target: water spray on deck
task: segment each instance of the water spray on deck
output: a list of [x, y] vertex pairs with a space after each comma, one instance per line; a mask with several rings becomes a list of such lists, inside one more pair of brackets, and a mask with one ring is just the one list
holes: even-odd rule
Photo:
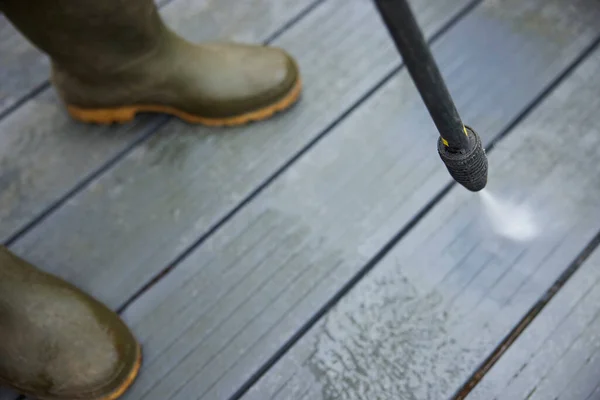
[[498, 198], [490, 193], [488, 189], [484, 189], [479, 192], [482, 206], [494, 232], [496, 234], [515, 241], [522, 242], [529, 241], [535, 238], [540, 234], [538, 225], [534, 217], [534, 213], [524, 205], [518, 205]]
[[468, 190], [479, 193], [482, 206], [494, 232], [499, 235], [517, 241], [528, 241], [538, 235], [538, 228], [533, 218], [533, 214], [524, 206], [520, 206], [498, 199], [486, 189], [488, 174], [488, 160], [480, 137], [474, 129], [463, 124], [442, 76], [415, 18], [406, 0], [374, 0], [378, 10], [429, 113], [439, 133], [437, 151], [452, 178]]

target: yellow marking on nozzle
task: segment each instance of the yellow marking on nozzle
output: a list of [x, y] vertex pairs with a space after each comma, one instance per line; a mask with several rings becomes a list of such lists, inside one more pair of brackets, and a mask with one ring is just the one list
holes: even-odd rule
[[[444, 138], [440, 136], [442, 143], [447, 147], [449, 147], [449, 145], [448, 141]], [[463, 125], [463, 130], [466, 136], [468, 137], [469, 135], [467, 128]]]

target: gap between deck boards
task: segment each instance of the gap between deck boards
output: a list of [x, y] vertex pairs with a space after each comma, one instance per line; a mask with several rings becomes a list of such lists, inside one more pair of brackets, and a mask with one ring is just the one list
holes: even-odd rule
[[[298, 341], [309, 330], [349, 292], [355, 287], [357, 283], [375, 267], [435, 206], [442, 201], [452, 188], [456, 186], [454, 180], [440, 190], [436, 196], [406, 225], [345, 285], [312, 317], [302, 327], [290, 340], [242, 386], [229, 400], [240, 400], [256, 382], [290, 350]], [[600, 232], [583, 248], [581, 252], [524, 316], [505, 338], [484, 361], [450, 400], [464, 400], [527, 327], [574, 274], [600, 244]], [[496, 145], [509, 134], [524, 119], [540, 105], [547, 96], [567, 78], [583, 62], [600, 46], [600, 35], [596, 40], [575, 60], [536, 98], [498, 135], [486, 147], [486, 153], [491, 153]]]
[[[518, 338], [548, 304], [552, 299], [577, 271], [597, 248], [600, 244], [600, 230], [596, 235], [582, 250], [565, 270], [498, 345], [474, 372], [470, 378], [458, 389], [452, 400], [464, 400]], [[492, 151], [494, 146], [513, 128], [532, 111], [557, 87], [582, 63], [600, 46], [600, 35], [581, 55], [577, 60], [556, 79], [538, 99], [518, 119], [505, 134], [500, 136], [490, 144], [486, 150], [488, 153]]]
[[454, 400], [464, 400], [477, 386], [492, 368], [510, 348], [527, 328], [533, 323], [535, 319], [546, 307], [549, 303], [564, 286], [575, 274], [585, 262], [590, 257], [600, 244], [600, 230], [596, 235], [551, 286], [530, 309], [502, 341], [498, 345], [457, 392], [451, 399]]
[[[125, 147], [125, 148], [96, 169], [94, 172], [78, 183], [71, 189], [41, 212], [29, 222], [15, 232], [4, 241], [3, 245], [8, 247], [63, 205], [71, 198], [113, 166], [122, 158], [138, 145], [149, 138], [155, 132], [172, 118], [165, 116], [157, 116], [154, 120], [149, 123], [145, 134]], [[24, 94], [6, 107], [5, 109], [0, 111], [0, 122], [21, 107], [21, 106], [52, 87], [49, 79], [45, 79]], [[303, 9], [271, 33], [262, 43], [268, 45], [309, 14], [313, 10], [327, 0], [314, 0]], [[156, 3], [159, 10], [163, 7], [177, 1], [175, 0], [158, 0]], [[12, 394], [5, 391], [5, 388], [0, 388], [0, 397], [7, 397]], [[16, 400], [24, 400], [27, 398], [23, 395], [17, 395]], [[152, 281], [147, 284], [150, 288]], [[46, 55], [40, 54], [40, 58]], [[121, 308], [125, 308], [124, 304]]]
[[[33, 84], [31, 88], [27, 89], [20, 95], [6, 106], [0, 110], [0, 121], [1, 121], [19, 108], [28, 101], [35, 97], [42, 92], [50, 88], [51, 83], [49, 78], [40, 78], [38, 82]], [[24, 42], [27, 42], [28, 48], [24, 52], [33, 52], [38, 53], [33, 57], [39, 61], [43, 60], [47, 56], [41, 52], [34, 45], [30, 43], [28, 39], [23, 36], [22, 38]], [[159, 10], [163, 7], [171, 3], [176, 0], [161, 0], [155, 2]], [[7, 19], [5, 20], [14, 28], [11, 22]], [[21, 33], [15, 29], [17, 35], [21, 35]]]
[[[299, 151], [291, 154], [282, 165], [275, 166], [273, 173], [266, 174], [267, 178], [261, 178], [262, 182], [259, 186], [259, 190], [267, 186], [284, 169], [292, 163], [315, 143], [327, 134], [331, 128], [332, 128], [361, 104], [367, 97], [378, 89], [389, 77], [397, 72], [400, 67], [396, 66], [381, 79], [378, 80], [374, 85], [370, 85], [366, 95], [362, 92], [362, 96], [352, 103], [348, 109], [344, 109], [340, 115], [331, 123], [323, 128], [319, 128], [314, 137], [310, 138], [308, 145], [305, 143], [299, 147]], [[10, 243], [19, 243], [21, 238], [28, 232], [32, 231], [35, 225], [37, 226], [73, 197], [85, 189], [92, 179], [90, 178], [70, 192], [68, 197], [62, 199], [59, 203], [54, 205], [50, 211], [44, 214], [43, 218], [30, 225], [26, 232], [22, 232], [15, 238], [13, 237]], [[160, 278], [164, 277], [165, 268], [168, 270], [190, 251], [209, 235], [205, 233], [201, 238], [191, 245], [188, 249], [179, 254], [172, 260], [163, 264], [168, 267], [161, 267], [161, 270], [146, 282], [155, 282]], [[133, 147], [143, 142], [154, 133], [154, 128], [151, 131], [147, 132], [138, 140], [136, 145], [131, 145], [111, 161], [111, 167], [119, 162], [118, 161], [127, 155]], [[449, 20], [457, 16], [467, 12], [481, 2], [481, 0], [476, 0], [472, 1], [465, 1], [466, 6], [459, 8], [447, 17]], [[229, 213], [234, 213], [245, 205], [251, 199], [252, 193], [250, 194], [236, 204], [229, 209]], [[208, 232], [209, 234], [213, 232], [217, 230], [222, 222], [217, 221], [209, 227]], [[114, 306], [121, 311], [125, 304], [130, 304], [130, 301], [126, 301]], [[97, 170], [94, 176], [100, 176], [109, 168], [105, 168], [99, 172]], [[322, 1], [313, 3], [313, 9], [325, 1]], [[449, 27], [446, 23], [444, 29]]]
[[[274, 359], [269, 360], [253, 378], [238, 392], [231, 399], [239, 399], [271, 366], [275, 364], [282, 355], [295, 344], [298, 339], [317, 321], [345, 295], [387, 252], [402, 237], [405, 229], [390, 242], [356, 275], [323, 307], [290, 341], [286, 343], [276, 355]], [[492, 141], [488, 147], [488, 152], [523, 119], [545, 99], [549, 93], [568, 77], [572, 71], [586, 59], [598, 46], [600, 38], [599, 36], [582, 54], [547, 87], [539, 97], [532, 102], [506, 130]], [[530, 323], [533, 318], [558, 290], [566, 283], [581, 264], [593, 250], [597, 247], [600, 237], [596, 236], [575, 259], [566, 270], [532, 308], [532, 310], [521, 320]], [[423, 214], [424, 215], [443, 197], [455, 183], [451, 183], [437, 196], [433, 203], [428, 204]], [[526, 327], [521, 323], [513, 330], [519, 332]], [[417, 220], [411, 221], [410, 227], [414, 226], [422, 216], [418, 215]], [[506, 346], [508, 341], [503, 341], [498, 347]], [[514, 332], [508, 336], [514, 338]], [[490, 358], [498, 354], [494, 352]]]
[[[211, 227], [208, 231], [170, 263], [144, 286], [137, 291], [129, 298], [117, 309], [119, 313], [123, 312], [126, 308], [155, 285], [159, 281], [176, 268], [179, 263], [184, 259], [222, 226], [234, 217], [240, 210], [254, 199], [273, 182], [286, 171], [299, 159], [309, 151], [340, 123], [404, 68], [404, 64], [402, 63], [387, 74], [330, 124], [326, 127], [303, 147], [270, 175], [222, 218]], [[430, 44], [434, 43], [456, 23], [466, 16], [472, 10], [480, 4], [483, 0], [473, 0], [461, 10], [442, 27], [432, 35], [428, 42]]]
[[[62, 195], [47, 206], [33, 218], [6, 238], [3, 243], [7, 247], [9, 247], [64, 205], [72, 198], [109, 170], [128, 154], [143, 143], [150, 139], [158, 130], [174, 118], [167, 115], [155, 115], [143, 128], [143, 132], [139, 137], [111, 156], [88, 175], [84, 177]], [[311, 3], [269, 35], [262, 43], [268, 45], [301, 20], [313, 10], [327, 0], [313, 0]], [[0, 122], [26, 103], [47, 90], [51, 88], [50, 80], [46, 80], [37, 86], [5, 110], [0, 113]], [[165, 0], [158, 3], [160, 8], [176, 1], [177, 0]]]
[[[279, 169], [260, 186], [259, 190], [252, 194], [232, 211], [231, 215], [250, 201], [261, 189], [267, 186], [300, 157], [313, 146], [342, 120], [363, 103], [368, 98], [401, 70], [402, 65], [399, 65], [377, 83], [355, 103], [349, 109], [345, 111], [332, 123], [321, 132], [315, 139], [311, 141], [289, 160], [284, 166]], [[430, 42], [434, 42], [458, 21], [479, 4], [482, 0], [474, 0], [461, 10], [448, 22], [431, 37]], [[131, 149], [129, 148], [118, 156], [111, 165], [115, 163]], [[121, 311], [137, 297], [135, 296], [118, 309]], [[24, 230], [21, 234], [12, 238], [11, 242], [15, 241], [28, 230]], [[81, 185], [80, 189], [69, 193], [69, 197], [74, 195], [85, 186]], [[68, 198], [53, 207], [52, 210], [59, 208]], [[139, 142], [143, 141], [151, 135], [149, 131]], [[220, 226], [220, 224], [208, 233], [210, 234]], [[30, 225], [29, 228], [33, 228], [39, 220], [35, 223]], [[187, 253], [185, 253], [178, 258], [184, 258]], [[153, 280], [145, 289], [149, 289]], [[160, 277], [162, 277], [165, 271], [162, 271]], [[316, 6], [318, 1], [313, 4]], [[170, 265], [176, 265], [175, 262]], [[104, 171], [104, 167], [100, 173]], [[157, 127], [150, 132], [153, 132]]]
[[[433, 201], [426, 206], [422, 213], [416, 217], [393, 239], [384, 246], [384, 247], [346, 286], [332, 298], [331, 302], [327, 303], [326, 307], [315, 316], [315, 321], [321, 316], [331, 307], [346, 293], [351, 289], [356, 282], [386, 254], [389, 249], [413, 226], [436, 204], [441, 200], [453, 185], [453, 183], [444, 188], [436, 197]], [[319, 140], [319, 139], [329, 131], [325, 130], [315, 140], [311, 142], [281, 168], [268, 178], [260, 188], [241, 203], [233, 210], [231, 215], [246, 204], [265, 187], [269, 185], [282, 172], [286, 169], [299, 157]], [[513, 126], [538, 104], [551, 89], [551, 87], [555, 86], [568, 74], [565, 72], [554, 82], [549, 86], [547, 90], [528, 107], [524, 113], [519, 116], [511, 126], [493, 140], [488, 148], [492, 148], [496, 143], [509, 133]], [[395, 74], [401, 68], [399, 67], [380, 82], [355, 105], [357, 106], [374, 92]], [[583, 56], [570, 66], [569, 70], [573, 69], [584, 58]], [[349, 114], [355, 107], [353, 106], [342, 118]], [[131, 298], [121, 309], [131, 302]], [[480, 2], [477, 1], [472, 3], [473, 6]], [[587, 52], [591, 52], [592, 46]], [[305, 326], [307, 330], [311, 326]], [[598, 242], [593, 242], [595, 246]], [[219, 225], [214, 228], [218, 229]], [[597, 42], [593, 46], [597, 46]], [[570, 275], [565, 278], [570, 278]], [[235, 396], [232, 398], [239, 398]]]

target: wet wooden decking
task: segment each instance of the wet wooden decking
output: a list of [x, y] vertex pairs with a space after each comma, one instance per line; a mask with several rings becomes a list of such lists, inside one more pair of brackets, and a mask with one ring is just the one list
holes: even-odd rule
[[[48, 82], [48, 61], [3, 19], [0, 24], [0, 239], [23, 258], [82, 287], [122, 314], [144, 346], [144, 365], [140, 377], [123, 399], [364, 400], [519, 399], [600, 399], [600, 249], [600, 72], [600, 4], [593, 0], [415, 0], [411, 2], [465, 121], [481, 134], [490, 153], [489, 193], [530, 208], [540, 234], [528, 241], [511, 241], [492, 230], [478, 196], [453, 185], [435, 150], [436, 131], [370, 0], [173, 0], [160, 2], [162, 15], [172, 27], [192, 40], [227, 39], [283, 46], [298, 59], [306, 85], [302, 99], [293, 109], [269, 121], [227, 130], [191, 126], [166, 116], [141, 116], [131, 124], [115, 127], [86, 126], [69, 119]], [[16, 394], [0, 390], [0, 400], [15, 400]]]

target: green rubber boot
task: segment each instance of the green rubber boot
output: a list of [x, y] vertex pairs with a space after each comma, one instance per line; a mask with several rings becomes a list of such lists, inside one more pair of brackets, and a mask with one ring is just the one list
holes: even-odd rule
[[140, 348], [130, 331], [117, 315], [102, 304], [66, 282], [38, 270], [0, 246], [0, 384], [33, 398], [45, 400], [113, 400], [121, 396], [132, 383], [139, 371], [141, 356]]
[[0, 6], [7, 17], [32, 43], [50, 56], [52, 63], [52, 81], [72, 116], [81, 121], [95, 123], [128, 122], [139, 112], [155, 112], [171, 114], [191, 123], [200, 123], [213, 126], [236, 125], [268, 118], [276, 112], [286, 109], [296, 101], [301, 91], [301, 82], [296, 62], [283, 50], [268, 47], [230, 43], [193, 44], [183, 39], [167, 28], [160, 17], [153, 0], [110, 0], [92, 1], [70, 0], [0, 0]]

